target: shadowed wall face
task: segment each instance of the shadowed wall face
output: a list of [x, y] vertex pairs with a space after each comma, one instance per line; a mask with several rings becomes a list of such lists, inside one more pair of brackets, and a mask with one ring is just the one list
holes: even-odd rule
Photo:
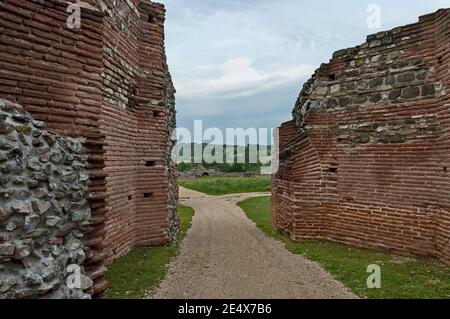
[[92, 215], [89, 227], [84, 230], [84, 243], [89, 248], [84, 265], [87, 273], [94, 282], [91, 294], [102, 295], [108, 285], [103, 275], [107, 264], [130, 251], [134, 246], [166, 244], [171, 241], [178, 231], [176, 165], [169, 156], [175, 143], [172, 134], [176, 126], [174, 89], [166, 61], [164, 42], [164, 7], [151, 1], [123, 0], [113, 2], [98, 0], [78, 1], [81, 8], [81, 29], [70, 29], [67, 25], [67, 1], [53, 0], [41, 2], [17, 0], [5, 0], [0, 3], [0, 97], [20, 104], [36, 119], [46, 122], [50, 132], [72, 137], [84, 137], [89, 169], [89, 193], [88, 200]]
[[425, 255], [439, 258], [446, 263], [450, 263], [450, 187], [448, 169], [450, 161], [449, 114], [449, 34], [450, 10], [446, 9], [420, 18], [418, 23], [371, 35], [367, 38], [367, 42], [359, 46], [335, 52], [331, 61], [321, 66], [303, 88], [293, 111], [293, 121], [283, 124], [280, 131], [280, 169], [273, 181], [272, 222], [279, 230], [289, 234], [294, 240], [313, 239], [324, 239], [357, 246], [391, 249], [400, 253]]

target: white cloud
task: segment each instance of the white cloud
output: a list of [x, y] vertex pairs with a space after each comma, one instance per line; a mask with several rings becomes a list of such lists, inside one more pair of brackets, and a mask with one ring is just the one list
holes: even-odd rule
[[210, 48], [213, 49], [217, 50], [218, 49], [223, 49], [228, 48], [233, 46], [242, 44], [246, 40], [235, 38], [230, 38], [226, 39], [215, 41], [210, 44]]
[[[374, 0], [349, 0], [345, 1], [325, 0], [317, 1], [295, 0], [157, 0], [167, 5], [166, 42], [169, 66], [177, 89], [178, 124], [189, 127], [193, 119], [202, 119], [220, 127], [233, 127], [244, 125], [259, 127], [274, 127], [291, 117], [291, 112], [302, 86], [303, 80], [307, 80], [315, 67], [329, 60], [335, 50], [363, 43], [367, 35], [375, 31], [367, 28], [367, 7]], [[382, 9], [382, 30], [417, 21], [418, 16], [435, 11], [440, 7], [450, 7], [450, 0], [376, 0]]]
[[256, 94], [308, 78], [314, 72], [314, 66], [300, 65], [284, 66], [276, 69], [268, 70], [260, 70], [255, 68], [251, 59], [247, 57], [239, 57], [230, 60], [220, 66], [221, 74], [215, 77], [205, 77], [176, 82], [177, 91], [179, 96], [184, 98], [195, 97], [195, 98], [212, 96], [219, 98], [232, 98], [250, 96]]

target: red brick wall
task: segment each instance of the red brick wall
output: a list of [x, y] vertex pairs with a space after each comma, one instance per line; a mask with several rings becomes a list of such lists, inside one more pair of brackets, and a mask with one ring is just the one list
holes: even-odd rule
[[108, 211], [106, 215], [107, 231], [105, 241], [108, 251], [108, 262], [125, 254], [135, 245], [156, 245], [168, 243], [171, 239], [168, 229], [168, 211], [169, 191], [166, 154], [170, 131], [167, 118], [169, 114], [164, 101], [167, 75], [164, 47], [164, 27], [165, 11], [163, 6], [145, 1], [134, 1], [138, 15], [131, 9], [128, 15], [132, 17], [129, 25], [122, 30], [117, 29], [115, 17], [106, 17], [106, 30], [104, 34], [104, 54], [103, 99], [104, 105], [101, 121], [101, 129], [106, 136], [106, 166], [108, 194]]
[[[449, 172], [450, 162], [450, 94], [445, 94], [440, 98], [439, 103], [440, 107], [437, 110], [438, 122], [441, 128], [442, 132], [438, 147], [440, 153], [439, 160], [442, 164], [442, 168], [440, 171], [440, 179], [437, 188], [437, 193], [440, 199], [440, 206], [438, 216], [437, 234], [436, 241], [438, 253], [443, 259], [448, 261], [450, 254], [450, 184]], [[441, 60], [436, 67], [436, 77], [441, 80], [445, 88], [450, 88], [450, 57], [449, 34], [450, 24], [448, 10], [446, 14], [442, 14], [437, 17], [435, 22], [429, 22], [435, 25], [434, 34], [434, 40], [436, 48], [436, 52], [437, 58]], [[432, 21], [433, 16], [427, 18]]]
[[152, 245], [168, 243], [174, 235], [176, 224], [171, 219], [176, 208], [169, 201], [176, 201], [173, 185], [169, 187], [169, 173], [173, 174], [173, 164], [166, 155], [170, 144], [170, 135], [174, 127], [173, 110], [168, 110], [168, 101], [173, 100], [171, 83], [165, 59], [164, 38], [164, 6], [147, 1], [133, 0], [131, 8], [125, 0], [117, 1], [115, 7], [97, 5], [96, 1], [88, 1], [92, 6], [82, 4], [81, 19], [81, 29], [69, 29], [66, 25], [68, 14], [66, 1], [52, 0], [37, 3], [30, 0], [5, 0], [0, 3], [0, 97], [20, 103], [37, 119], [48, 122], [50, 130], [69, 136], [82, 136], [86, 138], [90, 162], [90, 202], [93, 213], [90, 230], [87, 234], [87, 245], [92, 249], [85, 267], [95, 281], [94, 293], [101, 295], [107, 284], [103, 277], [105, 264], [127, 253], [136, 245]]
[[47, 122], [51, 131], [73, 137], [82, 136], [87, 139], [91, 180], [90, 184], [92, 217], [92, 229], [87, 235], [87, 244], [92, 249], [86, 264], [86, 269], [96, 281], [95, 290], [101, 292], [107, 286], [102, 276], [105, 271], [103, 245], [106, 189], [103, 169], [104, 165], [103, 152], [104, 137], [100, 131], [99, 116], [102, 104], [101, 82], [102, 22], [102, 15], [99, 11], [82, 9], [83, 27], [78, 30], [71, 30], [66, 27], [66, 21], [68, 16], [66, 12], [67, 4], [60, 1], [48, 1], [40, 3], [18, 0], [8, 0], [0, 3], [0, 97], [22, 104], [37, 119]]
[[[323, 239], [357, 246], [389, 249], [400, 253], [433, 256], [449, 264], [449, 183], [448, 166], [449, 160], [448, 55], [450, 10], [440, 10], [434, 14], [421, 17], [420, 22], [368, 37], [368, 42], [360, 46], [336, 52], [329, 64], [322, 65], [301, 93], [294, 111], [294, 121], [280, 128], [280, 169], [273, 181], [272, 222], [280, 231], [288, 232], [294, 240]], [[297, 127], [297, 134], [292, 138], [292, 125]]]

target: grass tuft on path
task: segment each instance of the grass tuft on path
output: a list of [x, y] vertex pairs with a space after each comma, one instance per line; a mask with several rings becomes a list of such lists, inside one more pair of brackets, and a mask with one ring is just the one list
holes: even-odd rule
[[204, 177], [196, 179], [180, 179], [179, 184], [184, 187], [210, 195], [223, 195], [243, 193], [262, 192], [266, 192], [270, 191], [270, 187], [271, 181], [269, 176], [262, 176], [260, 177]]
[[[309, 259], [317, 262], [336, 278], [345, 284], [356, 294], [363, 298], [382, 299], [391, 299], [396, 298], [401, 299], [450, 298], [450, 271], [447, 266], [432, 260], [402, 257], [375, 250], [359, 249], [339, 244], [310, 242], [294, 243], [284, 236], [276, 232], [270, 224], [270, 215], [269, 211], [270, 197], [260, 197], [244, 201], [238, 204], [255, 224], [268, 235], [283, 242], [288, 250], [295, 254], [301, 254]], [[367, 289], [367, 278], [370, 274], [366, 273], [367, 265], [376, 264], [381, 267], [382, 289]]]
[[180, 232], [175, 243], [170, 246], [162, 247], [144, 247], [135, 249], [129, 254], [117, 260], [108, 267], [108, 271], [106, 277], [109, 282], [109, 287], [107, 291], [108, 298], [113, 299], [141, 299], [158, 286], [165, 277], [169, 262], [178, 254], [180, 245], [191, 225], [194, 212], [192, 208], [180, 206], [178, 210], [180, 218]]

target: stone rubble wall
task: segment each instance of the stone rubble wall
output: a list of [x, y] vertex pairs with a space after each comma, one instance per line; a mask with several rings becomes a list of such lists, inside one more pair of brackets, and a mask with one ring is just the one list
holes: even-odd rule
[[178, 177], [179, 179], [178, 166], [176, 160], [177, 145], [176, 130], [177, 123], [176, 125], [175, 90], [170, 73], [166, 64], [165, 81], [165, 107], [168, 111], [167, 119], [166, 140], [166, 145], [165, 158], [167, 170], [168, 182], [168, 211], [169, 213], [167, 227], [167, 233], [171, 241], [175, 240], [179, 232], [180, 221], [178, 214], [179, 192]]
[[[92, 295], [103, 298], [107, 285], [104, 275], [109, 263], [140, 245], [159, 245], [169, 243], [178, 231], [176, 208], [178, 199], [175, 164], [168, 155], [173, 144], [172, 133], [176, 125], [174, 91], [166, 61], [164, 42], [164, 22], [165, 10], [162, 5], [145, 0], [118, 0], [113, 2], [100, 0], [73, 1], [53, 0], [44, 1], [20, 0], [0, 1], [0, 97], [20, 104], [38, 120], [46, 122], [50, 132], [70, 137], [83, 137], [89, 165], [89, 204], [91, 211], [90, 225], [85, 231], [85, 245], [90, 248], [83, 266], [93, 282]], [[69, 2], [77, 2], [81, 8], [81, 29], [69, 29], [65, 23], [69, 15], [66, 11]]]
[[91, 211], [87, 200], [88, 194], [88, 164], [82, 139], [67, 138], [49, 133], [44, 122], [34, 120], [21, 106], [0, 99], [0, 291], [0, 299], [11, 298], [23, 298], [43, 296], [47, 298], [90, 298], [89, 290], [93, 284], [92, 280], [82, 271], [81, 286], [77, 289], [68, 289], [67, 282], [71, 273], [66, 268], [70, 265], [78, 265], [81, 269], [90, 250], [83, 244], [84, 232], [89, 226]]
[[0, 2], [0, 26], [2, 30], [0, 37], [0, 97], [18, 103], [36, 119], [47, 123], [50, 132], [64, 136], [85, 138], [84, 146], [89, 157], [89, 203], [91, 210], [91, 225], [85, 232], [85, 243], [90, 249], [85, 261], [85, 269], [94, 283], [93, 291], [95, 295], [101, 295], [108, 286], [103, 275], [106, 271], [105, 262], [107, 251], [104, 247], [106, 202], [107, 197], [104, 152], [105, 137], [100, 130], [99, 116], [102, 106], [102, 84], [101, 80], [103, 39], [101, 35], [103, 31], [103, 14], [94, 7], [81, 3], [81, 29], [69, 29], [66, 24], [68, 16], [67, 10], [68, 2], [56, 0], [40, 1], [7, 0]]
[[404, 254], [417, 254], [439, 258], [446, 263], [450, 263], [450, 187], [448, 169], [450, 161], [449, 132], [449, 35], [450, 9], [444, 9], [422, 17], [417, 23], [370, 35], [363, 45], [335, 52], [330, 62], [321, 66], [304, 86], [293, 110], [293, 120], [282, 125], [280, 131], [280, 170], [273, 179], [272, 222], [276, 228], [297, 240], [311, 239], [326, 240], [363, 247], [388, 249]]

